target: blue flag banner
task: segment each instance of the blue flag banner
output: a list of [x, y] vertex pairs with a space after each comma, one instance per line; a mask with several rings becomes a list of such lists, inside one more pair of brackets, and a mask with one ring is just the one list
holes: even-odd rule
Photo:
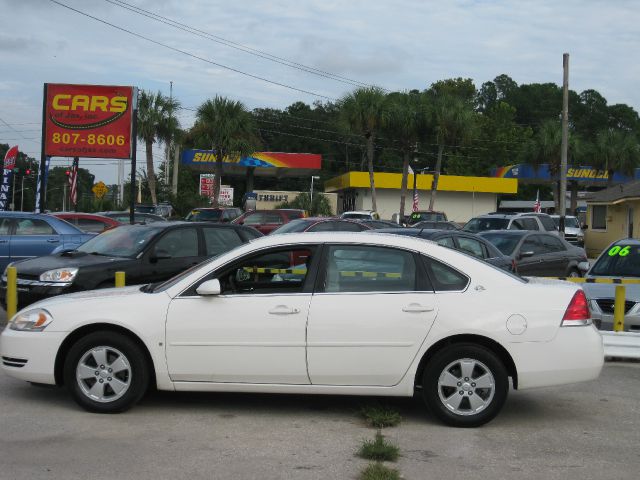
[[36, 194], [35, 209], [35, 213], [41, 213], [40, 210], [41, 183], [41, 176], [44, 175], [45, 195], [46, 193], [46, 183], [47, 183], [50, 160], [51, 157], [47, 156], [45, 159], [45, 165], [44, 172], [39, 168], [38, 174]]

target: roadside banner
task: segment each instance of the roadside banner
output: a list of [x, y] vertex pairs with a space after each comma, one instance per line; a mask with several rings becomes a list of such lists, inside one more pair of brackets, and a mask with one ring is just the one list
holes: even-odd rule
[[2, 183], [0, 187], [0, 211], [6, 211], [9, 206], [9, 200], [11, 197], [10, 193], [11, 189], [11, 182], [13, 175], [13, 170], [15, 167], [19, 150], [17, 145], [7, 151], [4, 159]]
[[[46, 184], [47, 182], [50, 163], [50, 157], [45, 157], [44, 169], [42, 168], [38, 169], [38, 174], [36, 192], [35, 213], [41, 213], [40, 207], [41, 203], [40, 200], [41, 194], [41, 190], [43, 183], [45, 186], [45, 191], [43, 195], [43, 198], [46, 194]], [[44, 181], [42, 180], [44, 176]]]

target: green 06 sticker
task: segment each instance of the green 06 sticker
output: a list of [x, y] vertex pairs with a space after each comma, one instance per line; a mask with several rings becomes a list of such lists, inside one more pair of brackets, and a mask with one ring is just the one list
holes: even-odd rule
[[617, 246], [615, 246], [610, 249], [609, 248], [608, 254], [609, 256], [613, 256], [618, 255], [623, 257], [629, 255], [630, 251], [630, 246], [628, 245], [623, 247]]

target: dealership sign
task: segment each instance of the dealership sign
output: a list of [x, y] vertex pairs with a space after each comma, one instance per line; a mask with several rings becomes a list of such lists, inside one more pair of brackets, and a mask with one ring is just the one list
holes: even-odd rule
[[18, 146], [14, 146], [7, 151], [4, 159], [3, 166], [2, 184], [0, 186], [0, 211], [4, 211], [8, 209], [11, 186], [12, 182], [11, 181], [19, 150], [18, 151]]
[[127, 159], [131, 157], [131, 136], [134, 87], [125, 86], [106, 86], [88, 85], [46, 84], [45, 107], [45, 155], [49, 156], [110, 158]]
[[[199, 194], [213, 199], [215, 183], [215, 175], [211, 174], [201, 174], [200, 179]], [[233, 206], [233, 200], [234, 188], [222, 185], [220, 188], [219, 197], [219, 205]]]

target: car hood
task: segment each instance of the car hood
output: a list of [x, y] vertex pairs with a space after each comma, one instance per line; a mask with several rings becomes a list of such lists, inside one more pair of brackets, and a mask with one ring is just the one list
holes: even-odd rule
[[44, 299], [26, 307], [26, 309], [39, 308], [48, 308], [49, 306], [53, 306], [71, 302], [76, 302], [80, 300], [91, 300], [127, 297], [133, 295], [142, 294], [140, 285], [126, 287], [84, 291], [55, 296]]
[[[585, 283], [581, 285], [589, 299], [610, 298], [615, 298], [615, 290], [616, 284], [592, 283]], [[625, 286], [626, 300], [629, 301], [640, 302], [640, 284], [627, 284]]]
[[38, 275], [46, 271], [61, 268], [78, 268], [92, 266], [108, 265], [110, 266], [119, 262], [128, 262], [132, 260], [128, 258], [106, 256], [89, 254], [84, 252], [71, 251], [20, 261], [14, 264], [20, 274], [33, 275]]

